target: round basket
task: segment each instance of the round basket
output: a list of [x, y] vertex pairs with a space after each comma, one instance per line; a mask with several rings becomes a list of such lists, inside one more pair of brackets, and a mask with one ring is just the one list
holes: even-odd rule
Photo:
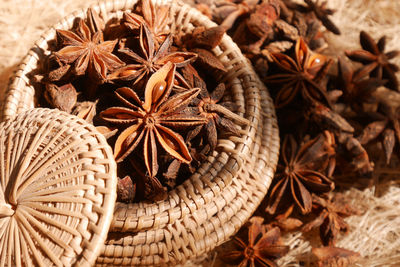
[[116, 197], [116, 166], [112, 151], [104, 137], [96, 131], [94, 126], [76, 117], [57, 110], [35, 109], [20, 114], [15, 119], [0, 124], [0, 169], [1, 173], [0, 188], [0, 266], [91, 266], [96, 260], [107, 236], [107, 230], [110, 225]]
[[[219, 139], [217, 148], [190, 178], [170, 192], [166, 200], [155, 203], [144, 202], [132, 204], [116, 203], [114, 214], [108, 238], [97, 263], [104, 265], [116, 264], [120, 265], [172, 263], [182, 262], [187, 259], [201, 255], [227, 240], [236, 232], [255, 210], [267, 192], [278, 160], [279, 142], [278, 130], [273, 105], [266, 89], [255, 73], [250, 64], [230, 38], [226, 34], [220, 44], [213, 51], [220, 59], [228, 71], [221, 79], [226, 84], [227, 92], [226, 98], [236, 103], [239, 108], [239, 113], [251, 123], [242, 129], [241, 137], [230, 137], [226, 139]], [[70, 15], [46, 32], [30, 51], [16, 73], [8, 88], [3, 114], [5, 118], [9, 118], [35, 105], [34, 97], [35, 91], [27, 75], [37, 67], [39, 59], [48, 53], [48, 41], [55, 38], [56, 29], [71, 29], [75, 17], [86, 17], [86, 12], [82, 10]], [[216, 25], [196, 10], [179, 2], [164, 0], [154, 1], [154, 4], [170, 4], [171, 20], [169, 25], [172, 31], [190, 32], [197, 26], [212, 27]], [[133, 0], [115, 0], [100, 3], [93, 7], [106, 20], [112, 17], [121, 17], [123, 11], [132, 9], [137, 2]]]

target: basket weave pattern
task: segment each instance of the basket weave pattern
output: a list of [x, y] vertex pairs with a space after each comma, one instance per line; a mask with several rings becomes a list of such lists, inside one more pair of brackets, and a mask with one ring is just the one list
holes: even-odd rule
[[[238, 48], [226, 34], [219, 45], [213, 51], [221, 60], [228, 71], [221, 79], [226, 85], [228, 93], [225, 98], [235, 102], [239, 109], [238, 113], [250, 121], [249, 125], [242, 129], [242, 136], [218, 140], [217, 148], [189, 179], [169, 193], [165, 201], [154, 203], [145, 202], [132, 204], [118, 203], [116, 205], [108, 239], [97, 262], [101, 264], [114, 264], [123, 265], [140, 264], [177, 263], [204, 253], [225, 241], [238, 230], [254, 211], [266, 193], [273, 175], [278, 158], [279, 142], [278, 131], [273, 106], [266, 89]], [[9, 118], [25, 110], [35, 106], [34, 89], [26, 75], [38, 67], [38, 59], [49, 53], [48, 48], [48, 41], [55, 38], [55, 29], [71, 29], [75, 17], [85, 17], [86, 12], [81, 10], [67, 17], [44, 34], [24, 60], [9, 87], [3, 114], [5, 118]], [[196, 10], [186, 5], [166, 0], [158, 0], [156, 4], [170, 4], [171, 20], [170, 27], [172, 32], [190, 32], [197, 26], [212, 27], [216, 25]], [[93, 7], [106, 20], [112, 17], [121, 17], [123, 10], [131, 10], [137, 1], [131, 0], [115, 0], [101, 3]]]
[[102, 135], [94, 131], [94, 127], [75, 117], [56, 110], [36, 109], [21, 114], [14, 120], [0, 124], [0, 167], [1, 171], [0, 192], [0, 208], [2, 216], [0, 218], [0, 243], [1, 257], [0, 266], [43, 266], [62, 265], [91, 266], [99, 253], [106, 236], [110, 223], [116, 195], [116, 165], [110, 148]]

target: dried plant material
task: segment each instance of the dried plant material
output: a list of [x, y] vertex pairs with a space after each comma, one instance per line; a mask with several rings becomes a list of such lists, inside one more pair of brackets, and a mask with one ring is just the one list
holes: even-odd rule
[[350, 266], [358, 261], [360, 257], [359, 253], [349, 250], [341, 248], [335, 247], [323, 247], [319, 248], [312, 248], [312, 252], [316, 257], [318, 261], [318, 267], [345, 267]]
[[227, 71], [225, 67], [218, 57], [217, 57], [211, 52], [205, 49], [199, 48], [194, 48], [190, 50], [198, 55], [198, 59], [196, 63], [197, 63], [207, 70], [212, 70], [216, 71], [225, 72]]
[[141, 101], [137, 94], [131, 89], [127, 87], [123, 87], [116, 90], [117, 96], [126, 107], [112, 107], [100, 113], [101, 118], [106, 121], [115, 124], [121, 124], [129, 126], [120, 133], [114, 147], [114, 155], [117, 162], [120, 162], [130, 154], [139, 144], [143, 139], [143, 148], [144, 162], [150, 177], [155, 177], [159, 168], [157, 157], [157, 143], [169, 154], [174, 157], [185, 163], [189, 163], [192, 159], [182, 136], [171, 129], [170, 127], [187, 127], [194, 126], [205, 123], [205, 120], [199, 116], [191, 115], [187, 115], [182, 112], [189, 102], [199, 94], [200, 89], [196, 88], [173, 96], [169, 98], [174, 80], [175, 70], [175, 65], [169, 62], [150, 77], [145, 89], [145, 101]]
[[378, 78], [366, 78], [367, 73], [360, 71], [355, 72], [352, 68], [343, 58], [339, 58], [338, 63], [338, 75], [340, 88], [342, 89], [344, 101], [350, 105], [354, 110], [358, 111], [362, 111], [362, 104], [368, 101], [371, 101], [372, 95], [376, 90], [379, 87], [385, 84], [386, 81], [382, 80]]
[[284, 83], [284, 85], [279, 91], [275, 99], [275, 104], [278, 109], [285, 106], [294, 100], [295, 96], [300, 93], [304, 99], [311, 103], [320, 102], [329, 106], [331, 105], [327, 96], [326, 89], [317, 83], [325, 76], [330, 62], [325, 56], [318, 54], [312, 53], [302, 38], [300, 38], [296, 44], [295, 51], [295, 60], [284, 54], [271, 54], [274, 61], [283, 72], [282, 74], [277, 74], [269, 76], [267, 80], [268, 83]]
[[123, 23], [127, 28], [132, 30], [136, 30], [142, 25], [144, 25], [150, 29], [148, 30], [152, 33], [152, 37], [154, 37], [156, 42], [156, 47], [158, 47], [158, 44], [163, 42], [168, 35], [168, 31], [166, 29], [168, 21], [169, 10], [169, 6], [165, 5], [155, 6], [152, 1], [148, 0], [141, 0], [140, 11], [140, 15], [134, 13], [128, 12], [124, 12]]
[[269, 45], [264, 46], [262, 50], [261, 49], [261, 54], [267, 58], [269, 60], [268, 61], [272, 62], [273, 60], [271, 56], [272, 54], [281, 53], [282, 53], [289, 50], [293, 45], [293, 43], [289, 41], [277, 41], [273, 42], [268, 44]]
[[339, 29], [332, 21], [329, 17], [329, 16], [334, 14], [334, 10], [327, 8], [327, 1], [320, 2], [320, 0], [316, 0], [316, 3], [312, 0], [304, 0], [307, 5], [308, 5], [308, 9], [314, 13], [316, 17], [320, 20], [327, 29], [335, 34], [339, 35], [340, 34], [340, 30]]
[[364, 65], [359, 72], [363, 74], [370, 74], [371, 77], [375, 77], [379, 79], [388, 79], [387, 87], [394, 90], [399, 90], [398, 85], [398, 81], [395, 73], [399, 70], [398, 66], [394, 64], [389, 62], [389, 60], [395, 58], [399, 53], [399, 51], [395, 50], [387, 52], [384, 52], [386, 43], [386, 37], [384, 36], [379, 39], [377, 43], [374, 40], [367, 32], [361, 31], [360, 34], [360, 43], [363, 49], [364, 50], [346, 51], [346, 55], [352, 60], [362, 63]]
[[68, 64], [74, 64], [74, 71], [76, 75], [82, 75], [87, 74], [100, 83], [106, 81], [107, 73], [124, 65], [124, 63], [116, 56], [112, 54], [112, 52], [118, 40], [108, 41], [104, 41], [102, 32], [91, 33], [89, 28], [83, 20], [79, 20], [79, 26], [76, 32], [63, 30], [57, 30], [57, 34], [63, 46], [63, 48], [55, 53], [56, 57], [62, 62]]
[[105, 29], [105, 23], [104, 21], [94, 9], [90, 8], [88, 8], [87, 13], [87, 24], [93, 35], [94, 34], [97, 32], [103, 32]]
[[301, 213], [306, 214], [310, 212], [312, 207], [312, 203], [311, 192], [319, 193], [328, 192], [334, 189], [334, 182], [322, 173], [327, 170], [333, 172], [335, 161], [334, 137], [330, 132], [326, 131], [324, 133], [298, 147], [292, 135], [285, 136], [282, 146], [282, 162], [278, 165], [278, 169], [274, 179], [273, 185], [269, 193], [268, 205], [266, 211], [271, 214], [275, 213], [278, 207], [283, 201], [289, 197], [293, 203], [300, 209]]
[[250, 11], [254, 9], [258, 2], [258, 0], [244, 0], [237, 3], [230, 1], [225, 1], [221, 3], [223, 4], [218, 5], [213, 14], [213, 19], [218, 22], [219, 22], [221, 26], [228, 30], [231, 28], [239, 17], [249, 13]]
[[346, 119], [345, 119], [336, 112], [329, 108], [320, 104], [318, 104], [310, 107], [307, 115], [309, 119], [321, 126], [336, 133], [354, 133], [354, 128], [348, 123]]
[[89, 101], [79, 102], [76, 104], [74, 109], [72, 113], [74, 115], [85, 120], [90, 123], [93, 123], [93, 119], [96, 114], [96, 107], [98, 100], [94, 101]]
[[131, 178], [130, 176], [126, 176], [122, 179], [118, 178], [117, 191], [117, 200], [123, 202], [131, 202], [134, 200], [136, 191], [136, 184], [133, 183]]
[[191, 34], [184, 36], [182, 41], [183, 41], [185, 46], [189, 49], [194, 48], [201, 48], [205, 49], [210, 50], [216, 47], [221, 41], [224, 34], [226, 30], [221, 26], [217, 26], [209, 28], [206, 28], [203, 26], [199, 27], [196, 27]]
[[140, 55], [128, 48], [119, 49], [119, 52], [126, 56], [130, 60], [134, 62], [134, 64], [129, 64], [108, 75], [107, 79], [111, 81], [117, 80], [128, 81], [133, 81], [133, 84], [145, 81], [149, 78], [150, 75], [158, 70], [168, 62], [173, 62], [177, 68], [182, 67], [196, 60], [197, 56], [195, 53], [187, 52], [169, 52], [172, 44], [172, 40], [171, 36], [166, 37], [164, 41], [157, 50], [156, 48], [154, 39], [152, 34], [146, 25], [142, 25], [140, 28], [139, 42], [140, 40]]
[[200, 88], [200, 98], [193, 99], [193, 104], [197, 106], [200, 116], [204, 117], [206, 123], [198, 126], [188, 133], [188, 140], [190, 141], [204, 129], [208, 143], [210, 146], [211, 150], [214, 150], [217, 144], [217, 127], [229, 134], [240, 136], [239, 130], [233, 121], [240, 123], [238, 124], [246, 125], [249, 123], [246, 119], [236, 114], [224, 106], [223, 103], [219, 104], [217, 103], [222, 99], [225, 89], [225, 85], [221, 82], [209, 95], [205, 82], [194, 75], [194, 86]]
[[289, 248], [283, 244], [280, 238], [280, 231], [278, 227], [267, 229], [263, 224], [263, 218], [259, 217], [253, 217], [249, 220], [248, 231], [248, 236], [246, 240], [243, 240], [235, 236], [234, 240], [238, 250], [227, 252], [222, 255], [222, 259], [228, 263], [233, 264], [239, 264], [239, 266], [258, 266], [277, 267], [277, 264], [272, 260], [282, 256], [287, 253]]
[[320, 236], [322, 243], [326, 246], [335, 246], [338, 236], [340, 232], [345, 233], [347, 232], [349, 227], [343, 218], [351, 215], [355, 212], [349, 205], [345, 204], [343, 200], [337, 195], [334, 199], [330, 196], [327, 198], [323, 198], [313, 195], [312, 199], [313, 207], [313, 213], [317, 213], [317, 217], [315, 219], [303, 226], [302, 231], [307, 232], [314, 228], [319, 227], [320, 231]]
[[77, 93], [75, 87], [70, 83], [60, 86], [55, 85], [57, 84], [48, 83], [50, 84], [46, 84], [46, 88], [44, 94], [44, 96], [46, 100], [51, 106], [51, 107], [59, 109], [68, 113], [71, 113], [71, 111], [75, 104], [77, 100]]

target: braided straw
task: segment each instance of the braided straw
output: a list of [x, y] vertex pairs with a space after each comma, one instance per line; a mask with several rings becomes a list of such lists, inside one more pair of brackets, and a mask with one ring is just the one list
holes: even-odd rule
[[[220, 45], [212, 51], [218, 56], [228, 71], [220, 80], [226, 83], [227, 90], [225, 98], [235, 103], [239, 108], [236, 113], [246, 118], [249, 123], [242, 126], [240, 137], [230, 137], [218, 140], [217, 148], [190, 178], [170, 192], [166, 200], [155, 203], [144, 202], [131, 204], [117, 203], [115, 209], [108, 239], [100, 257], [96, 260], [100, 266], [113, 264], [124, 265], [140, 264], [177, 263], [204, 253], [225, 241], [240, 228], [243, 223], [250, 217], [266, 194], [274, 172], [278, 158], [279, 142], [278, 132], [273, 105], [266, 89], [257, 76], [251, 66], [230, 37], [225, 34]], [[38, 67], [38, 59], [49, 53], [47, 42], [55, 38], [55, 29], [71, 29], [75, 17], [85, 17], [86, 12], [81, 10], [67, 17], [44, 34], [24, 60], [9, 86], [4, 111], [5, 118], [9, 118], [35, 105], [34, 90], [27, 75]], [[155, 4], [167, 4], [171, 6], [170, 13], [172, 20], [169, 25], [172, 32], [188, 33], [198, 26], [212, 27], [216, 25], [196, 10], [184, 4], [167, 0], [154, 0]], [[137, 1], [133, 0], [115, 0], [100, 3], [93, 7], [106, 20], [112, 17], [122, 17], [122, 11], [131, 10]]]
[[62, 266], [91, 266], [95, 261], [104, 243], [111, 220], [116, 197], [116, 166], [111, 150], [103, 136], [97, 132], [93, 126], [78, 118], [56, 110], [42, 109], [35, 109], [19, 115], [14, 119], [0, 124], [0, 169], [1, 173], [0, 186], [0, 266]]

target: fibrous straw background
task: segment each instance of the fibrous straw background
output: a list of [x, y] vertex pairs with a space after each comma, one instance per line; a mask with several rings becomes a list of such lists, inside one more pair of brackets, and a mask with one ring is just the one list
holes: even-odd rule
[[[373, 267], [378, 266], [400, 266], [400, 168], [394, 164], [390, 168], [376, 161], [376, 171], [374, 176], [369, 182], [371, 186], [366, 189], [352, 189], [345, 192], [348, 202], [353, 205], [360, 211], [361, 215], [349, 217], [347, 221], [350, 225], [350, 230], [348, 234], [340, 238], [337, 246], [356, 251], [362, 255], [362, 259], [355, 266]], [[46, 29], [68, 14], [80, 8], [85, 8], [98, 1], [64, 0], [1, 0], [0, 5], [0, 98], [3, 105], [4, 92], [12, 72], [33, 44]], [[330, 46], [329, 50], [344, 56], [343, 51], [347, 49], [359, 49], [359, 30], [367, 31], [376, 39], [384, 35], [388, 36], [386, 50], [400, 49], [400, 1], [396, 0], [329, 0], [328, 5], [336, 10], [333, 19], [342, 31], [342, 36], [327, 35]], [[286, 242], [291, 248], [289, 254], [278, 261], [279, 266], [312, 266], [313, 259], [310, 254], [311, 244], [301, 233], [294, 233], [284, 237]], [[206, 255], [207, 266], [220, 264], [215, 259], [219, 251], [214, 251]], [[393, 62], [400, 65], [400, 57]], [[194, 265], [193, 262], [186, 265]]]

